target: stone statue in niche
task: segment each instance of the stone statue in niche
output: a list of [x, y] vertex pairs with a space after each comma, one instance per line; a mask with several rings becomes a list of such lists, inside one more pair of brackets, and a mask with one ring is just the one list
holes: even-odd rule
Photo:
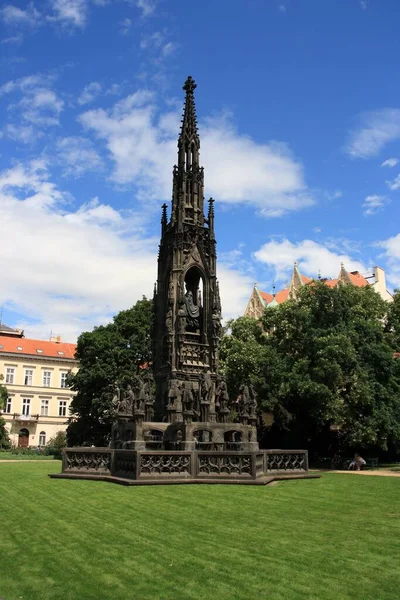
[[169, 284], [168, 291], [168, 298], [169, 304], [173, 304], [174, 298], [174, 284], [171, 277]]
[[127, 414], [132, 415], [135, 405], [136, 401], [134, 392], [131, 385], [128, 385], [124, 395], [124, 397], [121, 403], [121, 407], [123, 410], [118, 411]]
[[155, 398], [153, 392], [153, 388], [154, 380], [153, 376], [150, 371], [147, 375], [145, 382], [145, 421], [152, 421], [154, 414], [154, 410]]
[[190, 290], [185, 293], [185, 305], [187, 320], [189, 326], [195, 329], [199, 329], [200, 325], [200, 308], [194, 303], [193, 294]]
[[247, 417], [250, 409], [250, 404], [251, 400], [250, 395], [249, 388], [247, 384], [243, 383], [239, 389], [239, 395], [237, 400], [238, 410], [239, 415], [242, 416]]

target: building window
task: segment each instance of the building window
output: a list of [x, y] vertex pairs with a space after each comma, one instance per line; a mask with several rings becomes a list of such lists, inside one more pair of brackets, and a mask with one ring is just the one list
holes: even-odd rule
[[43, 386], [46, 387], [50, 387], [51, 379], [51, 371], [43, 371]]
[[46, 444], [46, 434], [43, 430], [39, 435], [39, 446], [45, 446]]
[[60, 377], [61, 377], [60, 382], [60, 387], [62, 388], [66, 388], [67, 386], [66, 380], [68, 373], [69, 372], [61, 372]]
[[6, 403], [5, 409], [5, 413], [9, 414], [11, 413], [12, 405], [12, 399], [8, 397]]
[[49, 400], [43, 399], [41, 401], [41, 416], [48, 416], [49, 406]]
[[22, 400], [22, 415], [24, 415], [26, 416], [30, 415], [30, 404], [31, 400], [26, 398]]
[[29, 386], [32, 385], [33, 375], [33, 370], [27, 369], [25, 369], [24, 384]]
[[59, 416], [66, 416], [67, 402], [67, 401], [60, 400], [59, 403]]
[[6, 370], [6, 378], [5, 383], [8, 384], [14, 384], [15, 370], [15, 368], [7, 367]]

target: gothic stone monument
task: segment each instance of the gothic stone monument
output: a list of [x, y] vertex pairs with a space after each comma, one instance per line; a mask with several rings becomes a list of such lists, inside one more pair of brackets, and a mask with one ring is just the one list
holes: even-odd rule
[[138, 376], [124, 391], [115, 386], [113, 401], [115, 416], [109, 448], [69, 448], [64, 452], [62, 477], [100, 478], [127, 484], [170, 482], [194, 482], [267, 483], [275, 478], [304, 477], [308, 474], [307, 453], [303, 451], [258, 450], [256, 420], [257, 398], [252, 386], [244, 382], [233, 398], [229, 398], [226, 384], [219, 370], [219, 346], [221, 335], [221, 302], [217, 277], [216, 244], [214, 229], [214, 200], [210, 197], [206, 216], [204, 209], [204, 171], [199, 162], [200, 143], [194, 99], [195, 81], [189, 76], [184, 84], [185, 102], [181, 129], [178, 141], [178, 163], [173, 169], [172, 205], [169, 217], [166, 203], [162, 207], [160, 243], [158, 261], [158, 277], [154, 288], [152, 336], [153, 344], [153, 376]]

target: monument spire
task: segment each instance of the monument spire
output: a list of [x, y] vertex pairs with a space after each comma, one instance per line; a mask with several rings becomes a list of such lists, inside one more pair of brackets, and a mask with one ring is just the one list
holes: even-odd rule
[[190, 75], [186, 80], [184, 85], [185, 97], [181, 128], [178, 140], [178, 165], [174, 167], [173, 180], [172, 224], [176, 222], [181, 226], [184, 222], [196, 225], [203, 226], [204, 220], [204, 177], [203, 168], [199, 166], [199, 160], [200, 140], [198, 132], [194, 94], [197, 85]]

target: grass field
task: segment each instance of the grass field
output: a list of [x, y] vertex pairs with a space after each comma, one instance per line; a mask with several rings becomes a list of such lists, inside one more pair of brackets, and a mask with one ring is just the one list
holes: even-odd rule
[[397, 600], [400, 596], [398, 567], [400, 563], [400, 478], [327, 474], [320, 479], [279, 483], [271, 487], [221, 486], [162, 486], [127, 488], [101, 482], [50, 480], [46, 474], [60, 470], [60, 463], [0, 463], [0, 488], [2, 511], [0, 543], [0, 598], [7, 600], [280, 600]]

